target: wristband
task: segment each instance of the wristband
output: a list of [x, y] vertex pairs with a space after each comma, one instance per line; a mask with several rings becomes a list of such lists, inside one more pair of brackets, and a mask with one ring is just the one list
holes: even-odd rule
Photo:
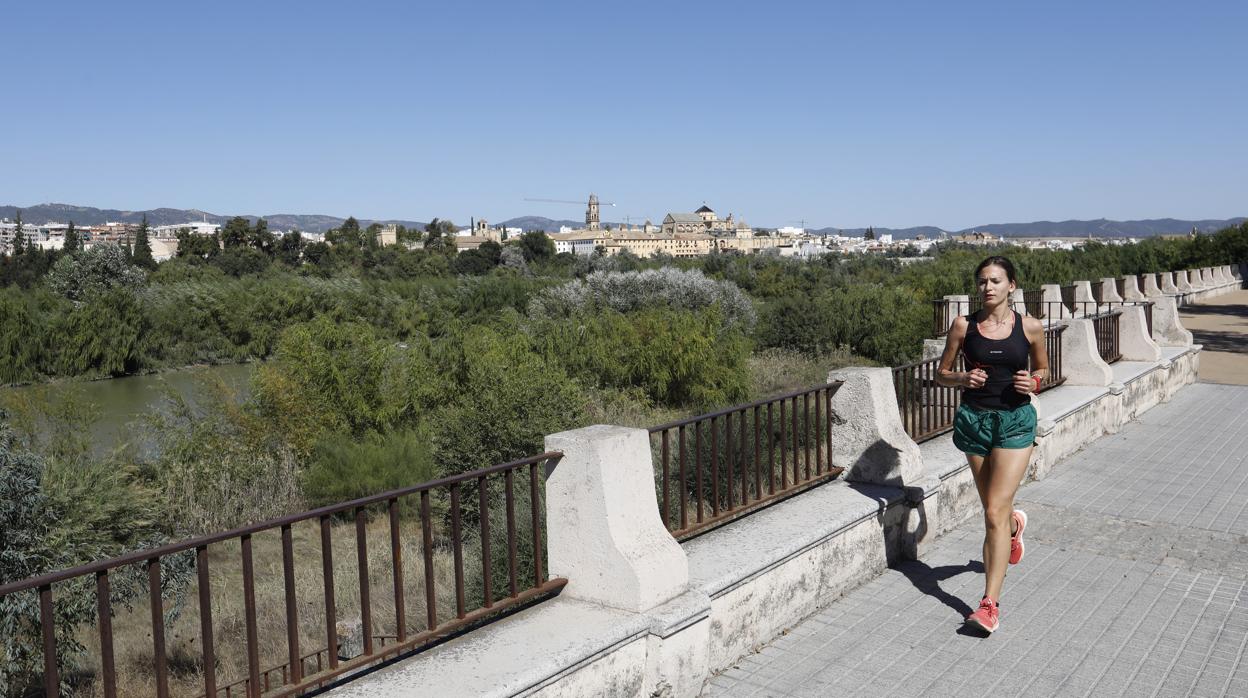
[[1033, 392], [1038, 392], [1042, 383], [1042, 379], [1038, 376], [1031, 376], [1035, 383], [1035, 388]]

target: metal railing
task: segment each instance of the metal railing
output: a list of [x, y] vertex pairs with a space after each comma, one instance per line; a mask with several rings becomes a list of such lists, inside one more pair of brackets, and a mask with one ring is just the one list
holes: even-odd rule
[[1073, 284], [1068, 285], [1064, 285], [1060, 287], [1061, 300], [1071, 312], [1074, 312], [1074, 308], [1076, 307], [1076, 292], [1077, 286]]
[[1104, 281], [1094, 281], [1090, 283], [1092, 298], [1098, 302], [1103, 302], [1104, 298]]
[[[1045, 329], [1045, 339], [1049, 370], [1048, 376], [1043, 380], [1037, 393], [1062, 385], [1065, 381], [1062, 365], [1062, 358], [1061, 335], [1066, 329], [1068, 325], [1056, 325]], [[1029, 360], [1029, 370], [1031, 369]]]
[[845, 469], [832, 465], [830, 435], [835, 418], [830, 400], [843, 383], [839, 381], [660, 425], [650, 429], [652, 450], [660, 465], [656, 470], [656, 489], [661, 517], [668, 530], [679, 540], [687, 539], [833, 478]]
[[1120, 324], [1121, 310], [1113, 310], [1086, 318], [1093, 322], [1096, 338], [1098, 352], [1102, 359], [1108, 363], [1114, 363], [1120, 360], [1121, 356], [1119, 340], [1120, 336]]
[[[109, 575], [131, 565], [144, 566], [151, 621], [152, 677], [158, 697], [165, 698], [170, 693], [170, 669], [166, 646], [166, 624], [162, 585], [162, 560], [193, 553], [197, 591], [203, 695], [214, 698], [240, 691], [248, 696], [297, 694], [349, 672], [433, 643], [449, 635], [473, 627], [502, 612], [556, 593], [567, 580], [546, 578], [541, 513], [543, 468], [560, 460], [562, 453], [547, 453], [227, 531], [51, 573], [0, 587], [0, 599], [34, 590], [38, 594], [39, 626], [42, 637], [44, 691], [47, 696], [59, 695], [54, 585], [73, 583], [88, 586], [94, 579], [101, 687], [105, 698], [118, 696], [113, 627], [114, 604]], [[213, 590], [208, 547], [222, 543], [237, 544], [241, 555], [244, 627], [236, 630], [245, 634], [247, 676], [219, 686], [216, 667], [220, 645], [213, 622]], [[282, 576], [284, 585], [286, 664], [262, 669], [259, 648], [253, 535], [280, 531]], [[304, 521], [319, 526], [321, 594], [326, 646], [306, 655], [301, 648], [293, 527]], [[362, 653], [349, 659], [340, 659], [332, 524], [346, 515], [354, 521]], [[392, 634], [377, 633], [373, 622], [367, 532], [370, 505], [387, 514], [390, 550], [388, 564], [394, 589]], [[424, 627], [408, 627], [400, 509], [418, 512], [423, 563]], [[453, 577], [454, 609], [439, 610], [435, 565], [434, 502], [436, 498], [441, 525], [449, 519], [450, 531], [438, 533], [441, 555], [450, 542], [454, 569], [442, 573]], [[500, 478], [505, 519], [506, 568], [491, 552], [491, 489], [498, 491]], [[472, 606], [467, 600], [464, 563], [467, 526], [480, 535], [481, 581], [473, 580]], [[527, 526], [531, 528], [532, 568], [519, 570], [516, 499], [528, 498]], [[527, 492], [518, 492], [517, 473], [527, 472]], [[506, 586], [495, 591], [493, 581], [496, 573]]]
[[971, 294], [968, 301], [954, 301], [943, 299], [936, 299], [932, 301], [933, 307], [933, 337], [945, 336], [954, 319], [959, 316], [977, 312], [983, 305], [983, 301], [975, 294]]
[[1046, 308], [1043, 300], [1044, 292], [1040, 289], [1024, 290], [1023, 294], [1024, 298], [1024, 305], [1028, 315], [1039, 319], [1043, 319], [1047, 317]]
[[[940, 357], [891, 368], [897, 403], [903, 426], [910, 437], [918, 443], [934, 438], [952, 429], [954, 417], [961, 400], [962, 388], [937, 384], [936, 379], [939, 371]], [[953, 366], [954, 371], [964, 371], [964, 356], [959, 352]]]

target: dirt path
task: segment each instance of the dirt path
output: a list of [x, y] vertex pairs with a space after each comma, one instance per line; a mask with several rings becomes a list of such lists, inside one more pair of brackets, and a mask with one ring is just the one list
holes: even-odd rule
[[1239, 290], [1200, 304], [1181, 308], [1180, 314], [1182, 325], [1193, 333], [1194, 341], [1205, 346], [1200, 355], [1199, 381], [1240, 385], [1248, 385], [1248, 290]]

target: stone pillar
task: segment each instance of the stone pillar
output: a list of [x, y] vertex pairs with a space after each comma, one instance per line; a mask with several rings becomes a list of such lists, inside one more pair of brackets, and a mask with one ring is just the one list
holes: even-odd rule
[[1174, 285], [1178, 293], [1191, 293], [1196, 290], [1191, 283], [1186, 270], [1175, 271], [1174, 274], [1175, 280]]
[[921, 454], [918, 447], [905, 431], [898, 408], [890, 368], [850, 367], [830, 371], [828, 381], [843, 381], [842, 385], [832, 397], [832, 410], [836, 416], [831, 437], [833, 464], [847, 468], [843, 478], [848, 481], [902, 487], [919, 482], [925, 475]]
[[1163, 294], [1172, 295], [1180, 293], [1176, 283], [1177, 280], [1175, 272], [1159, 272], [1161, 280], [1161, 285], [1160, 289]]
[[1043, 292], [1042, 300], [1045, 310], [1045, 322], [1050, 323], [1071, 318], [1071, 314], [1065, 306], [1062, 299], [1060, 284], [1043, 284], [1041, 288]]
[[1163, 290], [1159, 285], [1158, 278], [1161, 274], [1152, 273], [1145, 276], [1145, 284], [1143, 289], [1141, 289], [1146, 298], [1150, 298], [1154, 296], [1163, 295]]
[[1112, 381], [1112, 372], [1109, 366], [1098, 354], [1094, 325], [1091, 320], [1078, 319], [1070, 321], [1061, 335], [1062, 361], [1062, 372], [1066, 379], [1065, 385], [1109, 386]]
[[547, 474], [546, 499], [549, 575], [566, 577], [569, 581], [562, 595], [628, 611], [644, 612], [685, 593], [689, 584], [688, 560], [682, 548], [665, 528], [659, 516], [648, 431], [615, 426], [597, 425], [546, 436], [545, 450], [563, 452], [564, 456]]
[[1229, 273], [1229, 267], [1225, 266], [1220, 266], [1215, 268], [1215, 277], [1220, 283], [1227, 284], [1234, 282]]
[[935, 531], [929, 535], [928, 520], [938, 520], [938, 495], [941, 483], [938, 477], [927, 475], [919, 448], [904, 430], [899, 411], [890, 368], [851, 367], [830, 371], [828, 382], [839, 381], [843, 383], [832, 397], [833, 428], [831, 436], [833, 464], [847, 468], [843, 479], [853, 482], [900, 487], [904, 492], [908, 510], [902, 537], [902, 554], [911, 559], [918, 559], [921, 547], [935, 536]]
[[1023, 289], [1016, 289], [1011, 294], [1011, 299], [1010, 301], [1011, 309], [1017, 312], [1021, 315], [1027, 316], [1024, 293]]
[[960, 295], [946, 295], [944, 298], [947, 305], [947, 314], [948, 324], [945, 329], [947, 330], [953, 325], [953, 321], [959, 316], [965, 315], [969, 314], [970, 302], [968, 294]]
[[1075, 281], [1075, 307], [1073, 310], [1074, 317], [1079, 317], [1087, 315], [1093, 315], [1099, 313], [1099, 306], [1092, 293], [1090, 281], [1085, 280], [1083, 281]]
[[1124, 283], [1124, 292], [1121, 299], [1128, 302], [1133, 301], [1143, 301], [1146, 297], [1139, 287], [1139, 279], [1137, 275], [1128, 275], [1121, 277]]
[[1144, 308], [1140, 306], [1124, 306], [1119, 322], [1119, 345], [1123, 360], [1132, 361], [1145, 361], [1155, 363], [1161, 360], [1160, 347], [1155, 343], [1149, 333]]
[[1193, 343], [1193, 338], [1191, 332], [1182, 327], [1178, 313], [1178, 297], [1163, 295], [1149, 299], [1154, 302], [1153, 315], [1153, 338], [1161, 347], [1190, 347]]
[[1117, 292], [1117, 279], [1113, 277], [1106, 277], [1101, 279], [1102, 287], [1102, 296], [1100, 299], [1100, 303], [1120, 303], [1125, 299]]

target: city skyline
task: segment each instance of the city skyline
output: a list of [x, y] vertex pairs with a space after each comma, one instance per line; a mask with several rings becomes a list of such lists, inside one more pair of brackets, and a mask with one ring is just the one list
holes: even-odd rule
[[757, 225], [966, 229], [986, 223], [1081, 219], [1230, 218], [1243, 215], [1240, 164], [1248, 153], [1239, 122], [1248, 94], [1237, 71], [1248, 62], [1248, 48], [1234, 36], [1248, 9], [1226, 1], [1185, 8], [1153, 3], [1057, 4], [1010, 10], [989, 4], [824, 7], [800, 2], [765, 8], [690, 3], [679, 6], [433, 8], [302, 5], [183, 7], [20, 6], [14, 9], [4, 74], [15, 96], [1, 118], [12, 135], [0, 147], [0, 200], [22, 206], [50, 202], [139, 210], [160, 206], [257, 215], [279, 212], [415, 220], [441, 215], [464, 225], [472, 216], [501, 221], [519, 215], [578, 220], [577, 206], [525, 202], [526, 198], [582, 199], [590, 190], [618, 204], [603, 216], [638, 221], [707, 204]]

